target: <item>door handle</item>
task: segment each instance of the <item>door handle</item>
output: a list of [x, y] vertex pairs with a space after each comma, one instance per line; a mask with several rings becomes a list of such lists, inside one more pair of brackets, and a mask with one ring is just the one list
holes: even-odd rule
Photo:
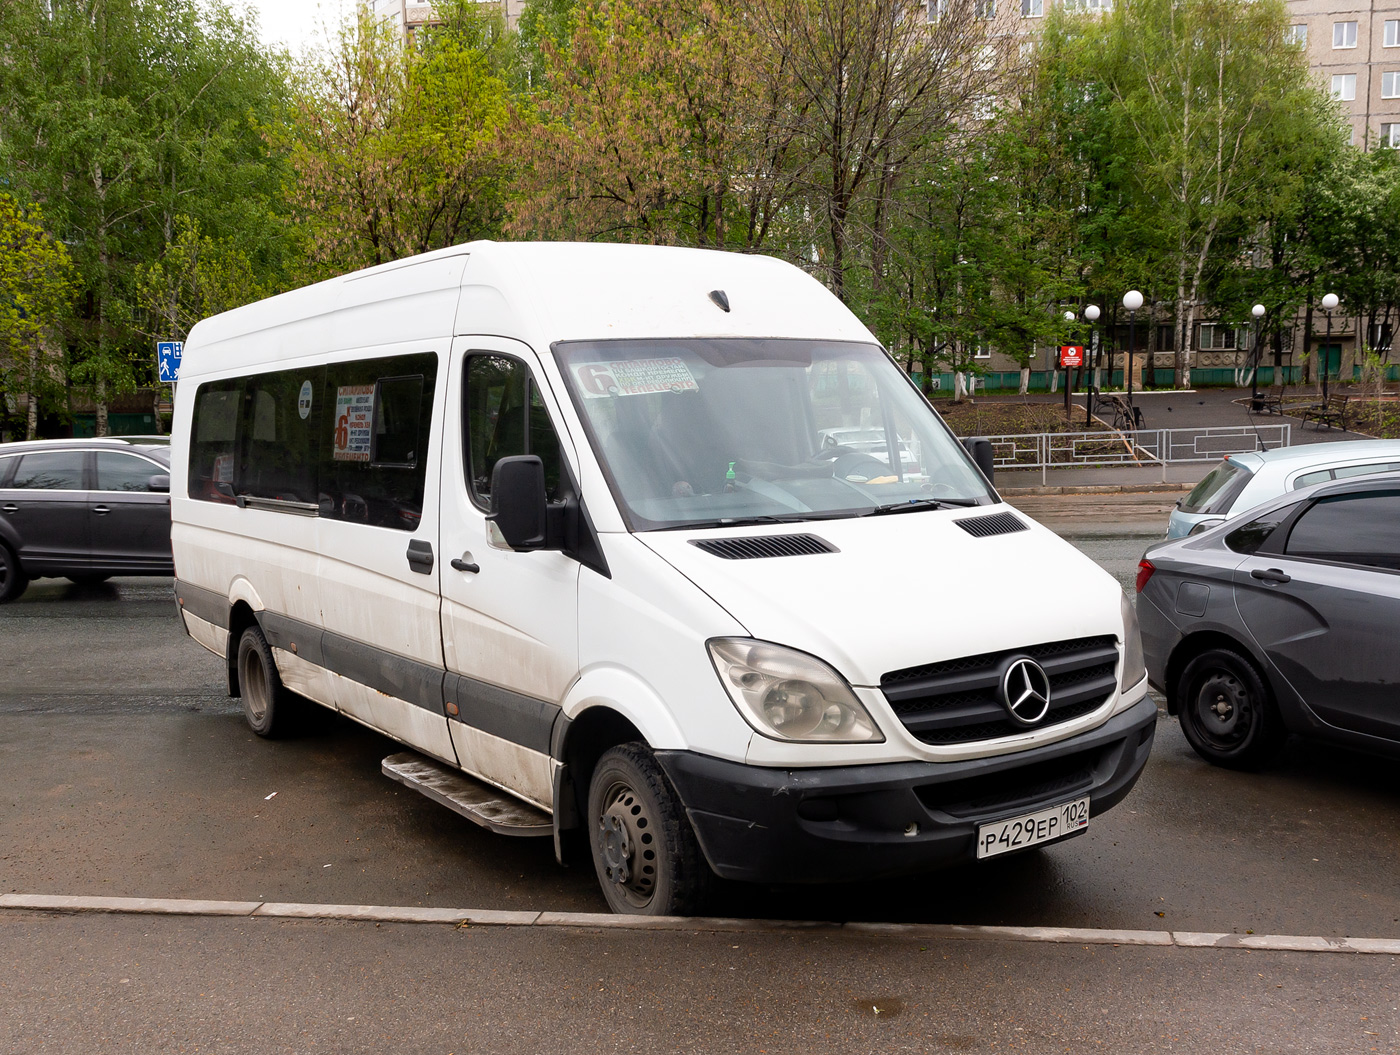
[[459, 571], [471, 573], [479, 573], [479, 565], [460, 558], [453, 558], [450, 562], [451, 567]]
[[430, 574], [434, 564], [434, 557], [431, 543], [420, 540], [411, 540], [408, 545], [406, 557], [411, 570], [421, 574]]
[[18, 505], [11, 503], [7, 503], [2, 507], [0, 508], [4, 513], [9, 514], [17, 513], [19, 509]]
[[101, 504], [93, 507], [93, 512], [98, 515], [105, 515], [111, 511], [109, 506]]
[[1291, 576], [1278, 569], [1253, 569], [1250, 574], [1254, 578], [1266, 582], [1280, 584], [1291, 582]]

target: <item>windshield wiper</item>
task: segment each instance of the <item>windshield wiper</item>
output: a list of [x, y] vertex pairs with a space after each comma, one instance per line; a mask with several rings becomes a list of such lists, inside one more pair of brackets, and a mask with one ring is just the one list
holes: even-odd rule
[[978, 499], [962, 498], [917, 498], [902, 502], [879, 506], [863, 515], [868, 516], [885, 515], [918, 511], [929, 509], [958, 508], [973, 507], [979, 505]]
[[761, 514], [688, 521], [667, 525], [657, 530], [675, 530], [740, 526], [763, 524], [779, 524], [798, 523], [815, 518], [810, 514], [797, 514], [782, 516]]

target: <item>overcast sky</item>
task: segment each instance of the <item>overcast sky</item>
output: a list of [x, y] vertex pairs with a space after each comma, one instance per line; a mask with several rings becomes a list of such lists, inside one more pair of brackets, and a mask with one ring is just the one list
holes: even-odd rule
[[295, 56], [303, 53], [309, 45], [318, 40], [324, 42], [327, 29], [333, 30], [340, 22], [343, 12], [353, 10], [353, 0], [230, 0], [230, 7], [243, 8], [257, 15], [261, 38], [265, 43], [288, 48]]

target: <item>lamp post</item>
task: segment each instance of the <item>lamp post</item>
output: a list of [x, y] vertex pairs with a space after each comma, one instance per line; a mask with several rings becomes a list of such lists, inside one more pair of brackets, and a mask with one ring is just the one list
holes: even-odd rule
[[1255, 321], [1253, 357], [1253, 366], [1251, 378], [1251, 409], [1256, 412], [1260, 409], [1257, 386], [1260, 357], [1260, 329], [1262, 318], [1266, 312], [1265, 306], [1261, 304], [1256, 304], [1250, 309]]
[[[1143, 294], [1139, 291], [1134, 289], [1127, 292], [1122, 299], [1123, 306], [1130, 312], [1130, 321], [1126, 377], [1126, 387], [1127, 401], [1131, 414], [1133, 406], [1133, 384], [1132, 379], [1135, 342], [1135, 312], [1142, 307], [1144, 300]], [[1130, 420], [1130, 427], [1135, 423]]]
[[1333, 293], [1327, 293], [1322, 299], [1321, 303], [1327, 315], [1326, 340], [1323, 356], [1321, 356], [1322, 395], [1324, 402], [1328, 397], [1328, 371], [1327, 360], [1330, 355], [1332, 322], [1332, 313], [1339, 303], [1339, 297]]
[[1090, 304], [1084, 310], [1084, 317], [1090, 323], [1089, 340], [1090, 347], [1086, 356], [1086, 364], [1089, 368], [1089, 382], [1086, 386], [1086, 416], [1085, 425], [1087, 430], [1092, 413], [1093, 391], [1093, 371], [1096, 364], [1092, 358], [1096, 350], [1094, 341], [1095, 333], [1093, 325], [1099, 317], [1101, 311], [1095, 304]]

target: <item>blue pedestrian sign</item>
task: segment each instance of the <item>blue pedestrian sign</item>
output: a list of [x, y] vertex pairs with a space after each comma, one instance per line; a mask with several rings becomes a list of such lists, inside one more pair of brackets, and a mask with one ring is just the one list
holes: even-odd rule
[[175, 341], [157, 343], [158, 376], [161, 383], [175, 383], [178, 379], [179, 370], [183, 347], [183, 342]]

